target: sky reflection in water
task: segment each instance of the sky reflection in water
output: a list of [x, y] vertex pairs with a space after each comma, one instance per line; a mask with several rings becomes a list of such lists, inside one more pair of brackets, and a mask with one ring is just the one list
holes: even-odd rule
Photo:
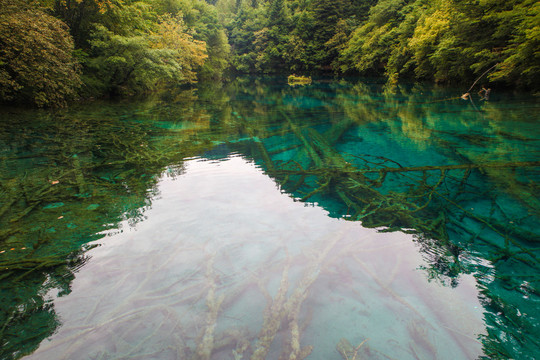
[[160, 194], [146, 214], [147, 219], [133, 228], [124, 223], [124, 231], [99, 241], [101, 246], [88, 252], [92, 259], [77, 275], [72, 284], [72, 293], [55, 300], [55, 309], [62, 324], [57, 333], [43, 343], [30, 359], [76, 358], [188, 358], [197, 348], [198, 335], [208, 326], [209, 311], [206, 303], [211, 290], [222, 301], [213, 337], [216, 347], [214, 358], [232, 359], [232, 351], [247, 339], [255, 349], [265, 313], [265, 295], [275, 297], [280, 286], [284, 269], [288, 267], [288, 298], [294, 297], [294, 291], [308, 280], [307, 295], [301, 302], [300, 312], [285, 322], [268, 354], [268, 359], [277, 358], [286, 347], [282, 342], [291, 338], [289, 322], [294, 318], [301, 327], [301, 345], [313, 345], [312, 359], [340, 358], [336, 348], [342, 338], [355, 346], [368, 339], [359, 354], [373, 358], [413, 358], [472, 359], [481, 353], [481, 345], [475, 338], [483, 331], [482, 314], [474, 279], [467, 275], [454, 290], [426, 280], [426, 274], [416, 268], [424, 263], [410, 235], [398, 233], [380, 233], [362, 227], [359, 223], [330, 218], [324, 210], [301, 203], [280, 192], [275, 183], [253, 164], [237, 155], [225, 161], [191, 160], [185, 164], [185, 173], [177, 178], [163, 176], [158, 185]]

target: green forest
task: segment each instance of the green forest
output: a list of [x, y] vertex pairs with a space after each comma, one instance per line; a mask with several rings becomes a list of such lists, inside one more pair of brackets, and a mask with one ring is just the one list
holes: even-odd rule
[[4, 103], [33, 104], [38, 107], [59, 107], [78, 99], [137, 95], [189, 85], [204, 80], [219, 81], [233, 74], [251, 74], [369, 76], [384, 77], [389, 85], [404, 79], [467, 86], [479, 78], [490, 85], [538, 92], [540, 87], [540, 2], [533, 0], [142, 0], [0, 0], [0, 101]]

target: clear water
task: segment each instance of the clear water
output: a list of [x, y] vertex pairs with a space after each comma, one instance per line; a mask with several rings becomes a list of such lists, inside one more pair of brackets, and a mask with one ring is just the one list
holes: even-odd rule
[[539, 101], [532, 96], [495, 93], [489, 101], [459, 99], [460, 90], [407, 85], [390, 91], [373, 82], [320, 80], [303, 87], [290, 87], [281, 79], [240, 78], [226, 85], [200, 84], [199, 89], [138, 101], [88, 104], [57, 112], [3, 109], [0, 115], [0, 359], [444, 359], [505, 358], [533, 359], [540, 357], [539, 268]]

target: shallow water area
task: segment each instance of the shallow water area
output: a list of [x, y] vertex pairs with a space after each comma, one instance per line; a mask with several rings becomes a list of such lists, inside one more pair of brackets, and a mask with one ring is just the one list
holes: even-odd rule
[[[200, 347], [202, 333], [208, 334], [213, 325], [214, 359], [233, 359], [233, 351], [247, 341], [256, 347], [258, 334], [270, 323], [264, 323], [264, 316], [285, 316], [284, 325], [277, 333], [276, 343], [270, 347], [267, 359], [277, 359], [291, 338], [291, 323], [296, 323], [301, 329], [301, 346], [314, 346], [310, 359], [339, 359], [336, 347], [343, 338], [355, 346], [368, 339], [358, 354], [372, 358], [437, 358], [441, 359], [474, 358], [482, 352], [476, 336], [484, 330], [481, 319], [482, 313], [474, 280], [469, 277], [453, 290], [426, 281], [425, 274], [417, 269], [423, 262], [410, 236], [397, 233], [380, 234], [357, 223], [331, 218], [320, 208], [305, 205], [280, 192], [275, 183], [252, 163], [236, 155], [224, 161], [192, 160], [186, 163], [184, 174], [177, 178], [163, 176], [158, 185], [160, 195], [146, 214], [147, 219], [134, 228], [124, 225], [125, 230], [99, 241], [101, 246], [88, 252], [92, 259], [77, 275], [72, 284], [71, 293], [54, 301], [57, 314], [63, 326], [28, 359], [114, 358], [169, 359], [188, 358]], [[282, 295], [283, 315], [265, 313], [270, 295], [277, 306]], [[220, 304], [218, 314], [213, 314], [210, 305], [214, 301]]]

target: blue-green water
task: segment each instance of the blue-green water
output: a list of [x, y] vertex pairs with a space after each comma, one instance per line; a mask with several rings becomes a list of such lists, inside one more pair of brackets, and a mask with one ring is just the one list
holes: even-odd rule
[[540, 356], [539, 268], [539, 100], [531, 96], [495, 92], [489, 101], [459, 99], [460, 89], [439, 89], [420, 85], [404, 86], [390, 91], [372, 82], [319, 80], [308, 86], [290, 87], [281, 79], [241, 78], [224, 85], [202, 84], [196, 89], [150, 99], [112, 103], [95, 102], [59, 111], [2, 110], [0, 114], [0, 359], [342, 359], [455, 359], [496, 358], [534, 359]]

